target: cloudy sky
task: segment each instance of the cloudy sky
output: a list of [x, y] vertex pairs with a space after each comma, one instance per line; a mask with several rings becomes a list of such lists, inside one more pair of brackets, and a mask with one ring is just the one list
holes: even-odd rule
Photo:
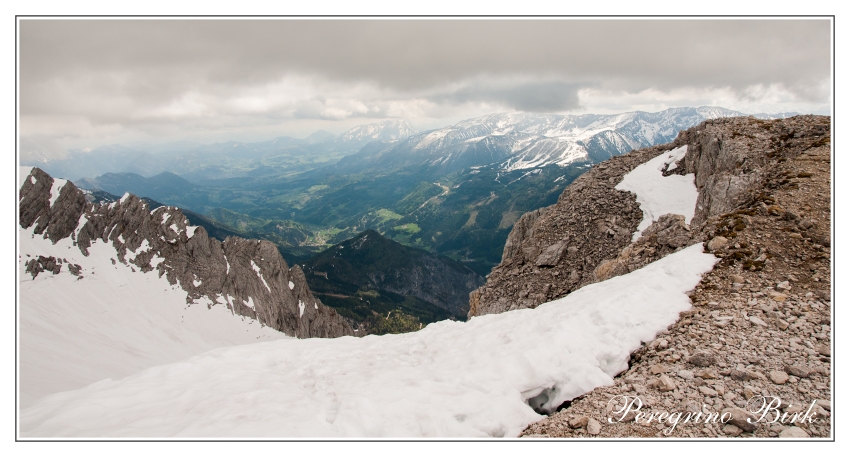
[[831, 101], [831, 23], [827, 20], [580, 20], [576, 19], [500, 20], [51, 20], [22, 19], [19, 23], [19, 127], [22, 153], [58, 154], [67, 149], [118, 143], [188, 140], [207, 143], [227, 140], [258, 141], [286, 135], [302, 138], [321, 128], [338, 135], [352, 126], [401, 117], [422, 131], [491, 112], [516, 111], [547, 113], [613, 113], [637, 110], [656, 111], [679, 106], [715, 105], [750, 113], [791, 111], [828, 114]]

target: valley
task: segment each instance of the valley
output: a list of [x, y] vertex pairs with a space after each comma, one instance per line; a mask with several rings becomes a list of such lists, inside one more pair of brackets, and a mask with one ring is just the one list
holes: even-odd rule
[[[75, 181], [83, 188], [99, 189], [118, 195], [128, 192], [196, 212], [247, 235], [275, 242], [289, 261], [299, 263], [329, 247], [371, 228], [395, 241], [453, 258], [483, 276], [502, 260], [502, 248], [513, 223], [525, 212], [553, 204], [566, 187], [595, 163], [637, 148], [670, 141], [678, 131], [710, 118], [741, 113], [715, 107], [674, 108], [658, 113], [633, 112], [616, 115], [575, 115], [493, 114], [428, 132], [417, 132], [401, 120], [357, 127], [337, 137], [319, 132], [301, 141], [290, 138], [251, 144], [227, 143], [201, 147], [175, 156], [182, 161], [171, 170], [148, 177], [138, 173], [112, 172]], [[309, 153], [325, 162], [304, 167], [284, 164], [278, 158], [304, 155]], [[209, 163], [227, 163], [230, 170], [227, 177], [192, 159], [202, 152], [208, 153]]]

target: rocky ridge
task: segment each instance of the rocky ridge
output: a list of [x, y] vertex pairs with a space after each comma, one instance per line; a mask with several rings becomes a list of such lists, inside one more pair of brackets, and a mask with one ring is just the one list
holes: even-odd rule
[[[612, 386], [598, 389], [563, 406], [562, 410], [526, 429], [524, 437], [666, 437], [832, 437], [831, 408], [830, 118], [821, 116], [800, 116], [775, 121], [735, 118], [708, 121], [681, 133], [673, 143], [617, 157], [588, 172], [566, 190], [557, 204], [524, 216], [511, 233], [502, 263], [490, 276], [486, 285], [471, 294], [471, 315], [505, 311], [514, 307], [534, 307], [586, 284], [629, 272], [692, 243], [701, 242], [721, 260], [690, 295], [695, 306], [681, 320], [633, 354], [629, 369], [618, 376]], [[618, 229], [633, 230], [641, 219], [632, 195], [612, 189], [629, 170], [662, 152], [687, 144], [688, 152], [671, 173], [694, 174], [699, 197], [690, 226], [678, 215], [661, 216], [634, 244]], [[733, 418], [726, 423], [687, 423], [670, 430], [670, 424], [637, 422], [633, 413], [617, 420], [624, 397], [641, 398], [643, 412], [728, 413]], [[750, 424], [745, 419], [763, 397], [782, 399], [779, 410], [788, 420]], [[790, 422], [790, 418], [808, 413], [809, 420]], [[580, 246], [595, 246], [588, 254]], [[624, 216], [615, 209], [628, 209]]]
[[[165, 275], [171, 285], [177, 284], [187, 292], [187, 304], [206, 298], [214, 305], [225, 306], [235, 314], [257, 319], [265, 325], [295, 337], [335, 337], [354, 334], [353, 329], [333, 310], [323, 305], [309, 290], [303, 273], [297, 265], [290, 268], [272, 242], [229, 237], [223, 242], [210, 238], [203, 227], [192, 227], [179, 208], [165, 206], [150, 210], [146, 202], [130, 194], [111, 204], [88, 203], [84, 193], [71, 182], [56, 180], [40, 169], [34, 167], [22, 183], [19, 194], [20, 226], [53, 242], [69, 237], [85, 256], [89, 247], [96, 241], [111, 243], [116, 250], [116, 260], [145, 272], [156, 270], [160, 276]], [[63, 259], [41, 256], [27, 261], [27, 272], [35, 276], [42, 272], [62, 274]], [[69, 273], [83, 278], [87, 273], [78, 266], [68, 264]]]

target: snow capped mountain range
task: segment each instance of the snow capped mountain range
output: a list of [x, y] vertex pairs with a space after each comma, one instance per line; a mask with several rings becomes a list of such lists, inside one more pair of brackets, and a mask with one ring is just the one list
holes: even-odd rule
[[701, 107], [697, 108], [673, 108], [655, 113], [638, 111], [612, 115], [599, 115], [595, 114], [571, 115], [508, 113], [493, 114], [463, 121], [451, 126], [414, 135], [394, 146], [362, 158], [374, 163], [389, 163], [402, 166], [424, 164], [442, 168], [449, 172], [462, 168], [496, 164], [505, 171], [533, 168], [552, 164], [565, 165], [582, 161], [596, 162], [640, 148], [672, 141], [679, 131], [696, 125], [705, 120], [723, 117], [744, 116], [742, 113], [718, 107]]
[[[448, 172], [475, 166], [494, 165], [505, 171], [533, 168], [554, 164], [563, 165], [584, 161], [595, 163], [631, 150], [672, 141], [678, 132], [708, 119], [746, 115], [740, 112], [719, 107], [675, 108], [653, 113], [639, 111], [608, 115], [589, 114], [571, 115], [516, 113], [498, 113], [462, 121], [454, 125], [420, 133], [403, 120], [393, 119], [355, 127], [337, 136], [321, 130], [304, 139], [280, 137], [268, 141], [249, 143], [231, 141], [206, 145], [172, 143], [177, 150], [164, 154], [162, 147], [147, 146], [151, 151], [131, 149], [120, 145], [103, 146], [93, 149], [70, 151], [64, 159], [51, 158], [35, 150], [24, 150], [21, 164], [40, 167], [50, 174], [72, 179], [89, 178], [112, 172], [130, 172], [149, 177], [168, 170], [193, 181], [251, 175], [262, 169], [272, 172], [298, 172], [338, 162], [341, 168], [384, 169], [415, 165], [427, 165]], [[797, 113], [759, 114], [755, 117], [768, 119], [789, 117]]]

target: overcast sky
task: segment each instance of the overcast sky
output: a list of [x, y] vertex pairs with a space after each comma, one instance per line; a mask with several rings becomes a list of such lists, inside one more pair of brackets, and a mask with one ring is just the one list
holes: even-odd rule
[[258, 141], [286, 135], [302, 138], [321, 128], [338, 135], [352, 126], [401, 117], [422, 131], [492, 112], [519, 111], [546, 113], [614, 113], [638, 110], [659, 111], [670, 107], [716, 105], [749, 113], [791, 111], [828, 114], [831, 101], [831, 33], [829, 20], [584, 20], [570, 19], [510, 20], [25, 20], [19, 22], [19, 95], [21, 152], [56, 153], [63, 150], [117, 143], [188, 140], [206, 143], [225, 140]]

